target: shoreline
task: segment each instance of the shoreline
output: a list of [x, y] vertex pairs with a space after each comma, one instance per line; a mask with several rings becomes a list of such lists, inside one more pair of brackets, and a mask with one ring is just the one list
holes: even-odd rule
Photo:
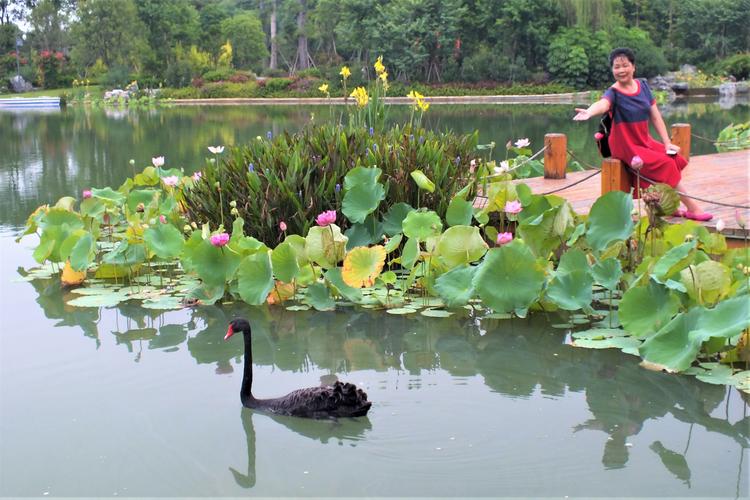
[[[591, 91], [557, 94], [505, 95], [475, 96], [426, 96], [425, 101], [435, 105], [446, 104], [565, 104], [590, 103]], [[170, 104], [187, 106], [194, 105], [335, 105], [354, 104], [354, 98], [334, 98], [300, 97], [298, 98], [216, 98], [184, 99], [164, 99]], [[382, 99], [385, 104], [406, 105], [412, 105], [412, 99], [405, 97], [387, 97]]]

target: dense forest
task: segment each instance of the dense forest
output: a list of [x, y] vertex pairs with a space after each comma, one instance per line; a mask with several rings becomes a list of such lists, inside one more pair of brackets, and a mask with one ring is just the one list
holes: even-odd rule
[[[0, 0], [0, 88], [20, 67], [20, 74], [40, 87], [69, 87], [74, 80], [116, 85], [135, 79], [146, 85], [184, 87], [203, 79], [214, 81], [233, 75], [281, 76], [311, 73], [335, 81], [341, 65], [348, 65], [355, 81], [370, 79], [374, 60], [383, 55], [391, 80], [405, 82], [482, 82], [533, 83], [556, 82], [578, 88], [598, 87], [610, 79], [606, 57], [612, 47], [628, 46], [636, 50], [640, 76], [654, 76], [689, 62], [707, 72], [747, 78], [750, 71], [750, 0]], [[15, 51], [18, 39], [21, 43], [17, 60]]]

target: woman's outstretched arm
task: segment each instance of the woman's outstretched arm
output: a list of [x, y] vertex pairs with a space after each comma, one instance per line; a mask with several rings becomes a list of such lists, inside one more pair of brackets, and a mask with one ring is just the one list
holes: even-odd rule
[[610, 101], [606, 99], [602, 98], [587, 108], [575, 108], [576, 114], [573, 119], [575, 121], [584, 121], [594, 116], [600, 115], [610, 110]]

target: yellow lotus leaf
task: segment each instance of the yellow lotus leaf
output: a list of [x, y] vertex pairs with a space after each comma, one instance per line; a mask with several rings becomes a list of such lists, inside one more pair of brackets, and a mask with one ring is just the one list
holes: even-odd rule
[[290, 283], [286, 283], [277, 280], [274, 287], [269, 294], [267, 298], [268, 305], [279, 304], [289, 299], [294, 296], [295, 292], [295, 288], [294, 284]]
[[372, 247], [356, 247], [349, 252], [344, 260], [342, 272], [342, 279], [349, 286], [357, 288], [373, 286], [375, 280], [380, 274], [383, 268], [385, 262], [386, 254], [385, 248], [381, 245], [377, 245]]
[[75, 271], [72, 267], [69, 260], [67, 260], [62, 272], [61, 278], [61, 282], [63, 286], [73, 286], [80, 285], [85, 280], [86, 276], [86, 271]]

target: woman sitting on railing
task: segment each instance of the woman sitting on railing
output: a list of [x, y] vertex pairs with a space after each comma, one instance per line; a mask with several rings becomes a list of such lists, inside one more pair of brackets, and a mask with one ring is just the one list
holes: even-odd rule
[[[631, 49], [618, 47], [611, 52], [609, 59], [615, 83], [605, 91], [601, 99], [586, 109], [576, 108], [575, 121], [582, 121], [613, 110], [612, 128], [609, 137], [609, 145], [612, 157], [621, 160], [644, 177], [660, 183], [668, 184], [681, 193], [685, 193], [681, 183], [681, 171], [687, 165], [687, 161], [679, 154], [679, 147], [672, 143], [660, 112], [645, 79], [635, 79], [635, 56]], [[687, 210], [677, 210], [675, 215], [699, 221], [708, 221], [713, 217], [710, 213], [704, 212], [696, 202], [680, 193], [680, 198]], [[659, 142], [652, 138], [649, 132], [649, 118], [663, 142]], [[651, 184], [641, 178], [639, 188], [644, 189]]]

